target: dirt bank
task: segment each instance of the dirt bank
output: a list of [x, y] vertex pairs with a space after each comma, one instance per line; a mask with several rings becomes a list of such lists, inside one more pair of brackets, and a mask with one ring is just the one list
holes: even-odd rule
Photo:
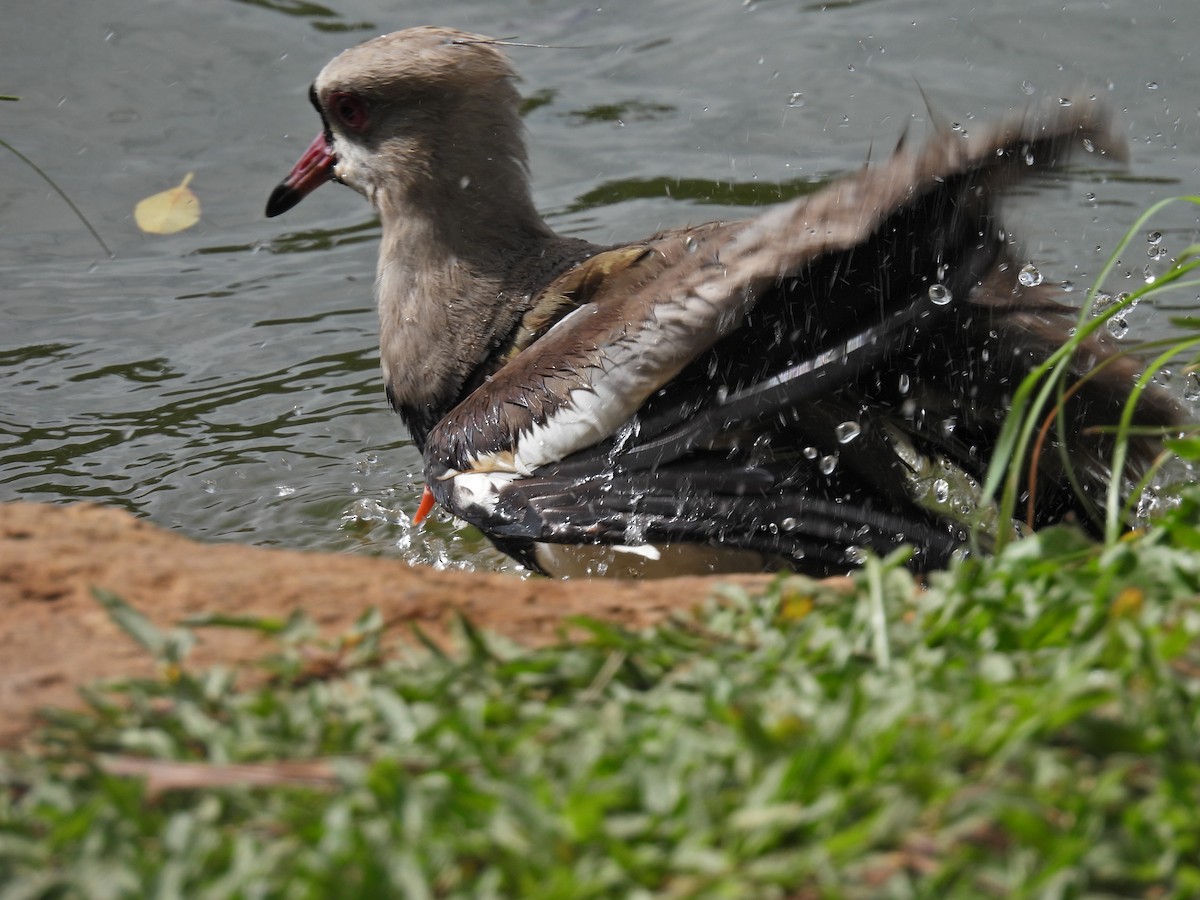
[[[483, 627], [529, 643], [547, 642], [561, 634], [566, 618], [584, 613], [634, 626], [650, 625], [675, 609], [692, 607], [730, 576], [647, 581], [519, 579], [501, 574], [442, 572], [390, 560], [194, 542], [122, 511], [85, 504], [62, 506], [12, 502], [0, 505], [0, 744], [10, 744], [28, 730], [39, 707], [77, 705], [76, 686], [98, 679], [151, 673], [154, 667], [143, 651], [113, 625], [92, 596], [93, 587], [112, 591], [165, 627], [198, 612], [284, 617], [298, 607], [332, 634], [345, 629], [369, 606], [379, 607], [389, 628], [403, 634], [412, 621], [434, 634], [442, 633], [457, 609]], [[261, 649], [261, 637], [229, 629], [202, 629], [192, 659], [200, 664], [245, 661]], [[739, 583], [761, 582], [764, 576], [739, 576]]]

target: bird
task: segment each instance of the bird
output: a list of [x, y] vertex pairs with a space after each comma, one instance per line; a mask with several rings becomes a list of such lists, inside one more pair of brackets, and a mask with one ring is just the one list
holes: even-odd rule
[[[590, 553], [647, 561], [675, 560], [669, 570], [786, 569], [823, 574], [851, 571], [869, 556], [909, 547], [908, 566], [919, 571], [945, 566], [970, 545], [967, 524], [929, 500], [931, 472], [954, 471], [973, 484], [985, 474], [1013, 393], [1023, 378], [1064, 344], [1077, 318], [1056, 287], [1025, 277], [997, 212], [1009, 187], [1080, 152], [1121, 162], [1125, 145], [1108, 111], [1092, 98], [1025, 111], [966, 133], [942, 126], [922, 142], [903, 133], [894, 151], [794, 199], [741, 219], [674, 228], [609, 246], [553, 232], [533, 204], [517, 75], [503, 41], [431, 25], [387, 33], [340, 53], [322, 69], [309, 90], [322, 130], [268, 200], [267, 217], [278, 216], [328, 180], [350, 186], [373, 205], [382, 227], [375, 287], [385, 394], [422, 454], [427, 492], [440, 507], [481, 529], [497, 547], [537, 573], [573, 574]], [[1022, 475], [1036, 528], [1066, 519], [1094, 528], [1095, 502], [1113, 477], [1137, 477], [1161, 447], [1150, 431], [1178, 426], [1182, 414], [1173, 396], [1153, 386], [1137, 398], [1128, 472], [1111, 472], [1107, 426], [1118, 421], [1142, 362], [1093, 337], [1066, 364], [1072, 389], [1033, 475]]]

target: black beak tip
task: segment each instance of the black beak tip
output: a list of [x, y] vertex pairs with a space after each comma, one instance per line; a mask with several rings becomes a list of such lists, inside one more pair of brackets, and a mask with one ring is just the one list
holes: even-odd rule
[[269, 218], [277, 216], [289, 210], [299, 203], [303, 196], [301, 192], [295, 190], [284, 181], [274, 189], [269, 198], [266, 206], [265, 215]]

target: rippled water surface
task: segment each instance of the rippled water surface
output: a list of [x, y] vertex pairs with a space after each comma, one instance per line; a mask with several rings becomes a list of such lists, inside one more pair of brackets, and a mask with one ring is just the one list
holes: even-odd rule
[[[479, 535], [444, 520], [414, 533], [407, 524], [421, 492], [420, 461], [385, 402], [378, 374], [371, 285], [378, 228], [363, 200], [343, 187], [327, 186], [281, 219], [263, 219], [264, 200], [319, 127], [305, 96], [312, 77], [333, 53], [378, 33], [417, 24], [442, 24], [569, 49], [515, 49], [526, 96], [536, 197], [558, 230], [607, 243], [677, 224], [739, 215], [884, 153], [908, 124], [919, 134], [929, 126], [922, 90], [938, 113], [963, 127], [1086, 85], [1122, 110], [1133, 150], [1127, 171], [1076, 166], [1065, 177], [1024, 188], [1008, 219], [1039, 273], [1083, 286], [1139, 212], [1157, 199], [1200, 188], [1200, 33], [1193, 0], [1091, 2], [874, 0], [827, 3], [720, 0], [635, 0], [601, 5], [523, 0], [311, 3], [291, 0], [192, 3], [181, 0], [8, 0], [0, 44], [0, 92], [21, 98], [0, 104], [0, 136], [40, 165], [81, 208], [116, 254], [108, 260], [62, 201], [17, 158], [0, 150], [0, 499], [91, 500], [124, 507], [194, 537], [268, 545], [384, 553], [452, 565], [503, 566]], [[205, 212], [199, 226], [171, 237], [143, 235], [132, 221], [136, 201], [178, 183], [188, 171]], [[1181, 209], [1158, 223], [1167, 252], [1184, 247], [1196, 228], [1195, 214]], [[1140, 306], [1129, 318], [1130, 339], [1166, 329], [1163, 315]], [[1138, 279], [1147, 261], [1140, 246], [1122, 268]]]

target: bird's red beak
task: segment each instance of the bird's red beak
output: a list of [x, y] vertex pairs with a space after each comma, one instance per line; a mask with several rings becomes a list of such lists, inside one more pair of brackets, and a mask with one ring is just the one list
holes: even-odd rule
[[322, 184], [333, 178], [333, 170], [336, 160], [329, 146], [325, 134], [320, 134], [310, 145], [285, 179], [274, 189], [267, 203], [266, 216], [273, 217], [283, 213], [295, 206], [306, 196]]

